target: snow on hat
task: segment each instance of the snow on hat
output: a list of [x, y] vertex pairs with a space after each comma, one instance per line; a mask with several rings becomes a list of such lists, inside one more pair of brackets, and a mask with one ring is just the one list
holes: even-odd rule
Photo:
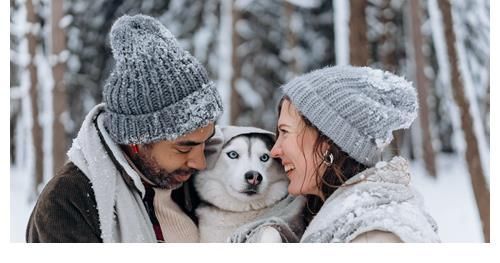
[[220, 96], [214, 84], [208, 77], [206, 69], [191, 55], [182, 49], [173, 35], [157, 20], [151, 17], [143, 15], [128, 16], [124, 15], [117, 20], [112, 27], [110, 34], [110, 40], [113, 54], [116, 64], [104, 87], [103, 98], [105, 105], [104, 125], [113, 139], [119, 144], [145, 144], [163, 140], [174, 140], [178, 137], [205, 126], [217, 119], [223, 110]]
[[417, 116], [418, 106], [417, 94], [411, 83], [402, 78], [391, 73], [365, 67], [341, 66], [326, 67], [295, 78], [281, 87], [283, 93], [290, 98], [293, 105], [324, 134], [328, 137], [345, 152], [360, 163], [370, 166], [374, 165], [379, 159], [383, 148], [393, 140], [392, 131], [404, 128], [408, 128]]

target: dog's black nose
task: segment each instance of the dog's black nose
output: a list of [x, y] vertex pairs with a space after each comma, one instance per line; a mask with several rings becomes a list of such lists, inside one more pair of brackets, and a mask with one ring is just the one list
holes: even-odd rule
[[261, 183], [263, 178], [261, 174], [259, 172], [253, 171], [249, 171], [245, 173], [245, 178], [248, 184], [253, 185], [255, 186], [260, 184]]

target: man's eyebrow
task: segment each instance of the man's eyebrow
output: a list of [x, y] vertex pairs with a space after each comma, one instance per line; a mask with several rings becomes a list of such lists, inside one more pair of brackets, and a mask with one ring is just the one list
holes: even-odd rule
[[199, 145], [204, 143], [210, 139], [215, 135], [215, 129], [213, 129], [213, 131], [211, 135], [204, 141], [200, 142], [190, 140], [182, 141], [177, 142], [176, 145], [181, 146], [188, 146], [190, 147]]
[[292, 127], [290, 125], [286, 124], [280, 124], [279, 123], [278, 128], [287, 127]]
[[214, 136], [216, 132], [215, 131], [215, 126], [214, 128], [211, 135], [209, 136], [207, 140], [205, 140], [205, 142], [209, 140]]

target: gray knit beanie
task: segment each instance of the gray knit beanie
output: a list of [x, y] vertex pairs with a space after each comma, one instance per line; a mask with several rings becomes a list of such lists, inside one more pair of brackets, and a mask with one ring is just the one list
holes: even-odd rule
[[402, 128], [408, 128], [416, 117], [418, 109], [417, 94], [411, 83], [402, 78], [390, 73], [366, 67], [340, 66], [323, 68], [295, 78], [282, 87], [283, 93], [290, 98], [293, 105], [324, 134], [350, 156], [359, 162], [368, 166], [372, 166], [379, 160], [383, 148], [393, 140], [392, 132]]
[[220, 96], [214, 84], [208, 77], [206, 69], [192, 56], [181, 48], [173, 35], [158, 21], [151, 17], [143, 15], [128, 16], [124, 15], [115, 22], [110, 33], [110, 40], [113, 54], [116, 64], [104, 87], [103, 98], [105, 104], [104, 121], [105, 127], [115, 142], [119, 144], [145, 144], [163, 140], [174, 140], [178, 137], [205, 126], [217, 119], [223, 110]]

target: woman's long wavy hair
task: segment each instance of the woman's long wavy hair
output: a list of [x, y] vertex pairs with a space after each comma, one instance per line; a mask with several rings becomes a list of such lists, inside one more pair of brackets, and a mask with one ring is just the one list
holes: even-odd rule
[[[308, 224], [318, 212], [326, 199], [340, 187], [344, 186], [345, 181], [367, 168], [366, 166], [358, 162], [343, 151], [328, 137], [321, 132], [315, 125], [299, 112], [298, 113], [304, 124], [304, 128], [301, 132], [302, 136], [304, 133], [306, 128], [309, 127], [317, 131], [319, 135], [315, 141], [313, 146], [314, 160], [325, 160], [324, 152], [321, 151], [321, 147], [325, 142], [328, 146], [328, 152], [332, 154], [334, 160], [332, 165], [326, 167], [326, 171], [321, 175], [318, 174], [319, 169], [324, 162], [320, 162], [315, 169], [314, 173], [316, 180], [316, 185], [319, 190], [320, 188], [321, 196], [311, 195], [307, 195], [307, 204], [304, 213], [306, 221]], [[288, 96], [284, 96], [279, 103], [278, 108], [278, 119], [281, 112], [283, 102], [286, 100], [292, 103]], [[279, 136], [279, 130], [277, 130], [275, 135]]]

